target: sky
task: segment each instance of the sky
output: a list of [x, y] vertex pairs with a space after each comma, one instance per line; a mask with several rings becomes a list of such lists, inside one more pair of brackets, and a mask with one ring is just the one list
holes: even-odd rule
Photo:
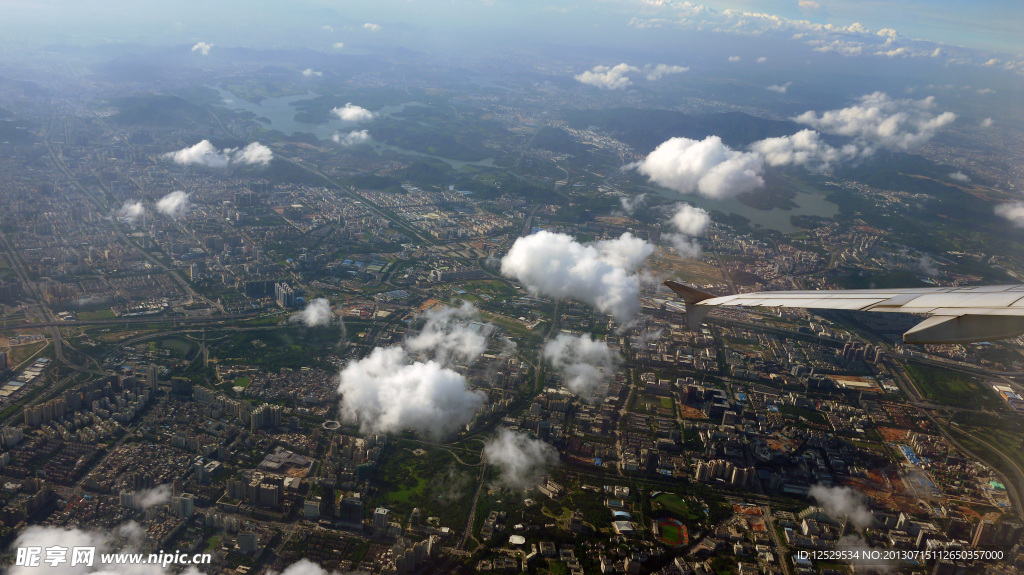
[[[842, 28], [858, 23], [872, 31], [893, 29], [903, 38], [999, 52], [1020, 58], [1024, 49], [1019, 30], [1024, 29], [1024, 4], [1016, 0], [986, 0], [982, 3], [957, 0], [707, 0], [702, 3], [670, 0], [375, 0], [295, 0], [285, 3], [274, 0], [221, 0], [217, 2], [170, 0], [154, 3], [131, 0], [97, 0], [90, 2], [63, 0], [4, 0], [1, 41], [6, 51], [50, 44], [91, 45], [108, 42], [132, 42], [168, 44], [204, 41], [224, 46], [329, 48], [335, 44], [360, 45], [385, 41], [430, 44], [431, 38], [454, 35], [471, 41], [485, 38], [528, 41], [563, 42], [578, 45], [637, 41], [629, 29], [646, 20], [663, 20], [661, 28], [718, 30], [748, 34], [763, 33], [733, 17], [723, 21], [722, 14], [752, 13], [771, 16], [779, 22], [803, 21]], [[786, 24], [786, 31], [799, 28]]]

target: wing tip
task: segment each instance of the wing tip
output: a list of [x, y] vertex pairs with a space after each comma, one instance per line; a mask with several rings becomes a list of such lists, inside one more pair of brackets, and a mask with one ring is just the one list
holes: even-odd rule
[[696, 304], [703, 301], [717, 297], [711, 294], [672, 280], [667, 280], [662, 284], [668, 287], [680, 297], [687, 305]]

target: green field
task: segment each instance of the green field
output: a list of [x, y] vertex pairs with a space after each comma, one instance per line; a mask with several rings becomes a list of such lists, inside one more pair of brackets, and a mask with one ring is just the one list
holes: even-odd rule
[[233, 382], [233, 386], [236, 387], [246, 388], [252, 382], [252, 378], [248, 376], [243, 376], [238, 378]]
[[961, 373], [917, 363], [907, 363], [906, 368], [907, 373], [913, 378], [915, 386], [924, 398], [947, 405], [961, 407], [999, 409], [1003, 407], [1002, 403], [990, 388], [978, 382], [970, 376]]
[[659, 521], [658, 526], [660, 530], [660, 540], [670, 546], [676, 547], [684, 545], [688, 543], [688, 535], [685, 527], [672, 520]]
[[676, 516], [682, 521], [693, 522], [698, 521], [700, 517], [699, 513], [691, 508], [687, 503], [675, 494], [668, 493], [664, 493], [655, 498], [653, 502], [660, 505], [665, 509]]
[[80, 320], [87, 320], [112, 319], [117, 317], [110, 308], [92, 311], [82, 311], [77, 314]]

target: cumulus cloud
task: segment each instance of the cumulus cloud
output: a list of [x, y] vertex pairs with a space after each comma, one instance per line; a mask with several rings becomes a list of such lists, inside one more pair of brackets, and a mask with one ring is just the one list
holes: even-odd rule
[[484, 457], [488, 464], [497, 467], [500, 471], [499, 483], [517, 489], [527, 488], [538, 484], [548, 467], [557, 464], [559, 459], [557, 450], [546, 442], [531, 438], [526, 433], [514, 432], [506, 428], [500, 428], [497, 434], [484, 443]]
[[465, 377], [435, 361], [411, 361], [404, 349], [395, 346], [387, 348], [378, 347], [363, 359], [349, 363], [339, 374], [340, 416], [346, 423], [358, 423], [363, 433], [396, 433], [406, 429], [411, 429], [438, 440], [471, 420], [486, 399], [485, 393], [469, 389]]
[[654, 246], [626, 232], [619, 238], [584, 244], [578, 243], [570, 235], [542, 231], [518, 239], [501, 261], [501, 273], [522, 283], [531, 294], [559, 298], [570, 297], [586, 303], [624, 323], [633, 317], [639, 309], [640, 280], [637, 269], [653, 251]]
[[732, 56], [728, 57], [728, 59], [729, 62], [739, 62], [741, 59], [741, 57], [739, 56]]
[[307, 68], [301, 72], [303, 76], [310, 77], [317, 76], [315, 77], [320, 77], [324, 74], [320, 71], [317, 71], [311, 68]]
[[201, 165], [220, 168], [225, 167], [229, 164], [230, 160], [227, 154], [218, 149], [210, 142], [205, 139], [194, 145], [174, 152], [169, 152], [161, 157], [171, 160], [180, 165]]
[[556, 338], [548, 341], [543, 350], [543, 357], [551, 364], [562, 379], [567, 389], [587, 401], [595, 402], [607, 395], [607, 385], [611, 382], [616, 367], [621, 359], [617, 352], [608, 347], [605, 341], [592, 339], [589, 334], [574, 336], [561, 332]]
[[860, 97], [858, 104], [838, 110], [827, 111], [819, 115], [811, 110], [792, 119], [829, 133], [853, 137], [865, 143], [906, 150], [916, 147], [931, 139], [939, 129], [952, 123], [958, 117], [951, 112], [936, 113], [934, 96], [920, 100], [895, 100], [880, 91]]
[[161, 198], [156, 204], [157, 211], [172, 218], [178, 218], [183, 216], [187, 213], [191, 206], [189, 199], [190, 194], [183, 191], [174, 191]]
[[125, 202], [118, 212], [118, 217], [124, 221], [132, 225], [136, 224], [139, 220], [143, 218], [145, 214], [145, 208], [141, 202]]
[[325, 31], [329, 32], [333, 32], [334, 30], [332, 26], [330, 25], [323, 25], [321, 28]]
[[366, 22], [368, 23], [364, 23], [362, 27], [367, 30], [374, 32], [379, 31], [382, 27], [375, 23]]
[[613, 90], [622, 89], [631, 84], [630, 79], [625, 75], [631, 72], [636, 72], [638, 69], [625, 63], [621, 63], [612, 67], [599, 65], [578, 75], [574, 76], [577, 81], [603, 89]]
[[376, 115], [367, 109], [347, 102], [344, 107], [337, 107], [332, 109], [331, 112], [343, 121], [349, 123], [360, 123], [372, 120]]
[[268, 166], [273, 158], [273, 153], [268, 147], [257, 142], [252, 142], [240, 150], [231, 150], [232, 155], [231, 160], [234, 163]]
[[659, 64], [652, 66], [646, 66], [645, 69], [646, 79], [650, 81], [656, 81], [667, 75], [683, 73], [688, 71], [689, 67], [674, 65]]
[[838, 148], [830, 146], [821, 141], [819, 132], [806, 129], [791, 135], [765, 139], [751, 144], [751, 149], [762, 156], [765, 163], [774, 167], [795, 165], [808, 167], [813, 170], [827, 169], [834, 163], [852, 159], [863, 153], [868, 153], [865, 149], [853, 144], [848, 144]]
[[204, 42], [197, 42], [191, 49], [192, 52], [197, 52], [204, 56], [207, 56], [214, 45], [215, 44]]
[[438, 306], [424, 313], [425, 324], [419, 332], [405, 341], [405, 347], [410, 353], [427, 354], [442, 365], [449, 365], [455, 363], [471, 363], [486, 351], [489, 338], [497, 328], [492, 324], [478, 322], [479, 310], [469, 302], [464, 302], [460, 307]]
[[136, 507], [143, 510], [155, 506], [169, 503], [172, 495], [172, 490], [170, 484], [163, 484], [147, 490], [136, 492], [133, 499]]
[[341, 49], [345, 47], [344, 43], [339, 41], [340, 42], [336, 42], [331, 46], [336, 49]]
[[971, 181], [970, 177], [959, 171], [957, 171], [949, 174], [949, 178], [956, 181], [966, 183]]
[[767, 62], [768, 58], [763, 56], [762, 57], [758, 57], [756, 61], [759, 64]]
[[705, 210], [683, 203], [678, 203], [671, 221], [678, 233], [665, 235], [681, 257], [696, 258], [701, 254], [701, 247], [695, 238], [704, 234], [711, 221], [710, 215]]
[[635, 169], [660, 185], [684, 194], [697, 194], [714, 199], [724, 199], [752, 191], [765, 185], [761, 174], [763, 159], [759, 154], [734, 150], [724, 144], [719, 136], [710, 136], [701, 141], [680, 137], [672, 138], [661, 144], [643, 160], [627, 165], [625, 169]]
[[847, 516], [852, 526], [857, 530], [862, 530], [872, 524], [873, 516], [864, 501], [863, 495], [851, 488], [838, 486], [828, 487], [821, 484], [816, 484], [810, 488], [808, 493], [829, 516], [837, 518], [843, 515]]
[[993, 126], [994, 122], [992, 118], [988, 117], [987, 117], [980, 123], [981, 127], [986, 128]]
[[334, 320], [336, 316], [333, 312], [328, 299], [324, 298], [317, 298], [307, 303], [303, 310], [292, 315], [288, 320], [292, 322], [300, 322], [308, 327], [318, 327], [330, 325]]
[[367, 143], [372, 139], [367, 129], [362, 130], [353, 130], [346, 134], [336, 133], [331, 137], [332, 141], [346, 147], [350, 147]]
[[784, 84], [776, 84], [770, 85], [766, 87], [767, 90], [779, 93], [787, 93], [788, 88], [793, 82], [788, 82]]
[[224, 168], [231, 164], [251, 164], [268, 165], [273, 158], [273, 153], [268, 147], [257, 142], [253, 142], [242, 148], [226, 148], [222, 150], [217, 148], [210, 142], [205, 139], [194, 145], [174, 152], [163, 154], [162, 158], [171, 160], [180, 165], [200, 165], [213, 168]]
[[1018, 227], [1024, 227], [1024, 201], [1017, 201], [999, 205], [995, 207], [995, 214], [1009, 221]]
[[647, 195], [646, 193], [642, 193], [632, 197], [624, 197], [620, 198], [620, 203], [623, 210], [626, 214], [631, 215], [645, 202]]
[[811, 0], [799, 0], [798, 4], [799, 8], [806, 10], [816, 10], [820, 8], [820, 4], [818, 2]]

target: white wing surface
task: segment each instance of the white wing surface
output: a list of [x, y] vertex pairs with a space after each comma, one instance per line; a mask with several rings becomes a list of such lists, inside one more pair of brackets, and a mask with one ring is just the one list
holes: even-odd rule
[[670, 280], [664, 283], [686, 301], [688, 328], [695, 329], [711, 308], [722, 306], [765, 307], [784, 307], [920, 314], [933, 316], [904, 334], [904, 341], [908, 343], [966, 343], [1004, 339], [1024, 334], [1024, 285], [890, 289], [755, 292], [723, 296], [715, 296]]

